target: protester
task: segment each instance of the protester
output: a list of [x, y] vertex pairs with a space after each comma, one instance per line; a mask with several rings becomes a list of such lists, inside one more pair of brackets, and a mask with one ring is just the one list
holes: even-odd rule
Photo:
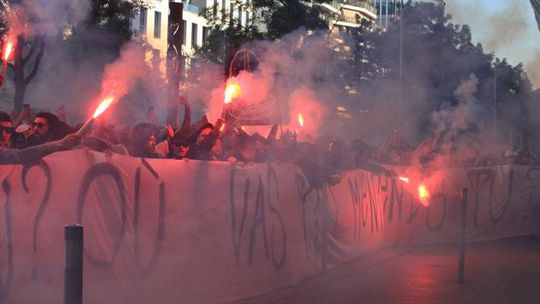
[[29, 137], [27, 142], [27, 146], [29, 146], [46, 143], [51, 141], [58, 140], [64, 137], [68, 134], [72, 132], [71, 127], [64, 122], [60, 121], [56, 115], [48, 112], [40, 112], [36, 114], [36, 115], [32, 124], [32, 129]]
[[516, 164], [521, 165], [531, 166], [535, 166], [540, 164], [540, 159], [539, 159], [533, 155], [530, 151], [521, 149], [518, 149], [514, 154], [513, 156], [514, 158], [513, 162]]
[[[232, 117], [225, 116], [226, 120], [219, 118], [215, 124], [210, 123], [205, 115], [199, 120], [192, 124], [190, 101], [181, 96], [178, 103], [184, 106], [184, 118], [181, 125], [171, 124], [161, 127], [152, 107], [147, 114], [150, 122], [140, 123], [131, 128], [128, 123], [116, 123], [96, 122], [93, 129], [83, 141], [83, 145], [94, 151], [127, 154], [135, 157], [189, 159], [208, 161], [227, 161], [234, 163], [288, 162], [296, 164], [303, 172], [314, 188], [339, 182], [347, 170], [361, 169], [395, 178], [395, 173], [379, 164], [400, 165], [413, 165], [424, 171], [436, 169], [442, 166], [484, 166], [501, 164], [507, 162], [525, 165], [539, 164], [540, 160], [532, 155], [528, 151], [508, 152], [503, 156], [489, 155], [482, 151], [471, 150], [464, 154], [462, 150], [458, 156], [455, 151], [455, 143], [441, 140], [441, 137], [426, 140], [412, 153], [412, 147], [404, 142], [396, 130], [381, 148], [372, 147], [361, 139], [354, 139], [347, 143], [343, 141], [327, 139], [330, 143], [325, 150], [322, 139], [316, 143], [299, 142], [297, 131], [281, 130], [279, 122], [274, 123], [266, 138], [258, 133], [250, 134]], [[0, 147], [10, 149], [27, 147], [50, 142], [55, 144], [39, 146], [37, 150], [17, 150], [3, 153], [4, 163], [24, 162], [31, 158], [27, 155], [44, 155], [63, 148], [50, 148], [59, 146], [58, 139], [71, 132], [72, 128], [52, 113], [42, 112], [36, 114], [31, 127], [23, 123], [14, 131], [11, 117], [6, 112], [0, 112]], [[27, 118], [30, 112], [28, 106], [19, 117]]]
[[132, 156], [148, 158], [158, 158], [159, 156], [156, 152], [156, 148], [157, 141], [156, 136], [158, 131], [157, 127], [150, 123], [138, 123], [133, 129], [131, 135], [131, 145], [129, 151]]
[[188, 154], [188, 158], [199, 160], [210, 160], [212, 155], [212, 148], [217, 138], [217, 132], [214, 132], [214, 127], [211, 123], [207, 123], [194, 132], [190, 137], [194, 142], [191, 147]]
[[8, 149], [12, 147], [12, 142], [14, 131], [11, 116], [5, 112], [0, 111], [0, 149]]
[[94, 151], [103, 152], [108, 151], [119, 154], [128, 155], [129, 153], [127, 149], [124, 145], [120, 144], [116, 144], [112, 142], [109, 133], [106, 129], [102, 128], [95, 128], [83, 141], [83, 145]]

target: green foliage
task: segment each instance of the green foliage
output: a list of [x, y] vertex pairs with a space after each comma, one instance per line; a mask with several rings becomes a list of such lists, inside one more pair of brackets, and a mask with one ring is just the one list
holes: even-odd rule
[[242, 25], [236, 20], [232, 18], [230, 10], [218, 11], [217, 4], [204, 10], [201, 14], [207, 19], [211, 29], [207, 40], [203, 46], [197, 50], [196, 57], [226, 65], [239, 47], [248, 42], [258, 39], [267, 39], [274, 40], [301, 27], [308, 29], [328, 29], [327, 23], [321, 17], [319, 4], [331, 2], [328, 0], [303, 1], [298, 0], [254, 0], [247, 4], [236, 1], [232, 3], [235, 9], [241, 6], [243, 11], [257, 12], [251, 15], [249, 26]]
[[[486, 54], [480, 44], [474, 46], [470, 29], [467, 25], [456, 25], [451, 22], [451, 16], [445, 13], [445, 5], [441, 2], [410, 2], [403, 7], [401, 23], [398, 13], [385, 31], [373, 31], [363, 28], [352, 34], [354, 54], [350, 59], [355, 68], [348, 78], [352, 85], [374, 100], [381, 100], [383, 96], [391, 96], [396, 102], [399, 98], [400, 54], [401, 47], [402, 98], [405, 107], [410, 103], [422, 103], [426, 105], [424, 118], [427, 122], [430, 118], [428, 114], [449, 104], [455, 106], [461, 102], [455, 95], [456, 88], [473, 73], [480, 80], [474, 98], [480, 107], [487, 113], [491, 113], [494, 98], [497, 102], [497, 116], [504, 118], [524, 121], [527, 111], [524, 105], [531, 91], [531, 85], [521, 65], [511, 66], [503, 59], [495, 59], [493, 54]], [[513, 106], [512, 115], [503, 110], [510, 102]], [[485, 115], [484, 119], [488, 121], [492, 116]], [[364, 64], [359, 64], [357, 60], [363, 60]], [[425, 131], [425, 123], [421, 128]]]
[[[453, 24], [451, 16], [446, 13], [444, 2], [438, 0], [429, 2], [407, 1], [403, 7], [399, 8], [386, 29], [379, 28], [366, 20], [357, 28], [348, 28], [347, 33], [336, 39], [328, 39], [328, 48], [333, 50], [340, 49], [335, 54], [336, 61], [320, 63], [329, 67], [320, 69], [329, 75], [318, 75], [322, 82], [330, 79], [342, 90], [340, 102], [353, 112], [376, 108], [383, 104], [387, 106], [393, 104], [397, 110], [400, 99], [406, 112], [411, 110], [422, 123], [417, 127], [421, 134], [428, 136], [432, 113], [446, 107], [458, 106], [462, 102], [456, 95], [456, 89], [474, 73], [479, 82], [473, 96], [475, 105], [479, 110], [476, 117], [478, 124], [488, 125], [494, 111], [500, 120], [510, 122], [524, 133], [529, 124], [527, 104], [531, 91], [531, 85], [521, 65], [511, 66], [503, 59], [495, 58], [494, 54], [486, 53], [481, 44], [473, 44], [470, 26]], [[262, 25], [260, 33], [256, 27], [243, 28], [232, 20], [214, 15], [206, 15], [213, 27], [208, 40], [196, 55], [227, 65], [227, 60], [239, 46], [254, 39], [262, 38], [276, 40], [298, 28], [329, 30], [328, 24], [319, 10], [319, 4], [331, 1], [271, 0], [252, 0], [250, 8], [257, 11], [256, 22]]]
[[139, 12], [141, 8], [148, 7], [148, 0], [91, 0], [91, 8], [87, 18], [85, 21], [73, 27], [71, 35], [63, 38], [71, 49], [75, 60], [81, 60], [93, 54], [105, 53], [117, 55], [122, 45], [131, 39], [132, 33], [130, 26], [131, 19]]
[[320, 4], [332, 2], [329, 0], [317, 0], [313, 1], [291, 0], [253, 0], [253, 6], [257, 11], [261, 12], [261, 16], [263, 23], [267, 26], [266, 37], [272, 39], [276, 39], [293, 31], [301, 27], [311, 30], [318, 29], [327, 29], [328, 26], [324, 19], [321, 18]]

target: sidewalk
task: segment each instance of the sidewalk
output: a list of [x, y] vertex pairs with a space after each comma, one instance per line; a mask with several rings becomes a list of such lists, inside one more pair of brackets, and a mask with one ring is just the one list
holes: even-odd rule
[[384, 250], [372, 255], [358, 258], [318, 276], [307, 280], [295, 286], [265, 295], [240, 301], [236, 303], [364, 303], [540, 303], [540, 237], [536, 236], [471, 244], [467, 249], [464, 285], [457, 283], [457, 245], [431, 246]]

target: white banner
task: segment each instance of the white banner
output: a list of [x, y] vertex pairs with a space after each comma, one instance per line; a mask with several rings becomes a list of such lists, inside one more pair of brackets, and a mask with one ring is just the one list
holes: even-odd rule
[[82, 223], [85, 230], [84, 295], [86, 303], [146, 303], [221, 302], [260, 294], [295, 284], [341, 262], [387, 245], [451, 241], [457, 236], [460, 207], [459, 189], [464, 185], [469, 188], [469, 238], [474, 239], [490, 239], [538, 232], [540, 201], [536, 190], [540, 180], [540, 168], [508, 166], [447, 171], [445, 180], [432, 190], [432, 199], [429, 208], [421, 206], [413, 193], [401, 181], [359, 170], [347, 172], [338, 185], [313, 190], [297, 167], [289, 164], [261, 164], [244, 167], [233, 166], [227, 163], [180, 160], [147, 160], [112, 154], [95, 153], [81, 150], [54, 154], [35, 164], [23, 166], [0, 166], [0, 266], [1, 302], [60, 303], [63, 295], [63, 228], [65, 224]]

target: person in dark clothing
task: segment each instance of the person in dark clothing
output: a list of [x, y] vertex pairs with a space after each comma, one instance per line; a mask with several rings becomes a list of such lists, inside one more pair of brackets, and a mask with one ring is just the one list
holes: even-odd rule
[[56, 115], [48, 112], [40, 112], [36, 114], [36, 115], [32, 124], [32, 130], [28, 139], [27, 146], [42, 144], [52, 141], [58, 140], [64, 137], [72, 131], [70, 127], [65, 122], [61, 122]]
[[5, 112], [0, 111], [0, 148], [8, 149], [12, 147], [12, 142], [14, 133], [13, 123], [11, 118], [9, 114]]
[[49, 154], [56, 152], [70, 149], [78, 145], [81, 140], [81, 136], [77, 134], [71, 134], [62, 139], [51, 142], [22, 149], [0, 149], [0, 164], [26, 164], [37, 160]]
[[189, 139], [187, 136], [183, 136], [181, 133], [177, 132], [174, 136], [171, 141], [173, 149], [171, 152], [171, 157], [173, 158], [180, 159], [187, 158], [188, 155], [191, 147], [191, 144]]
[[155, 147], [157, 143], [156, 135], [158, 131], [157, 127], [150, 123], [140, 123], [135, 126], [132, 131], [131, 138], [130, 155], [138, 157], [151, 158], [157, 158], [159, 157], [155, 150]]
[[208, 123], [193, 133], [191, 136], [190, 135], [192, 143], [194, 139], [194, 144], [192, 145], [188, 154], [188, 158], [199, 160], [211, 160], [212, 148], [216, 141], [218, 134], [212, 124]]

